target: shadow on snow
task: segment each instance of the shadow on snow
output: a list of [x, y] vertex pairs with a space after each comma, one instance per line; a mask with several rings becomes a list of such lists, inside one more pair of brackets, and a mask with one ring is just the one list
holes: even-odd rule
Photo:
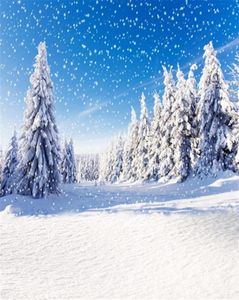
[[[176, 183], [172, 181], [168, 183], [136, 183], [132, 184], [126, 183], [119, 184], [94, 186], [93, 184], [87, 184], [63, 185], [61, 195], [51, 195], [47, 198], [43, 199], [34, 199], [30, 197], [15, 195], [11, 195], [0, 198], [0, 210], [20, 216], [45, 215], [53, 215], [67, 213], [81, 213], [86, 211], [93, 212], [99, 212], [103, 211], [115, 213], [121, 211], [129, 212], [130, 211], [142, 213], [150, 213], [155, 212], [167, 214], [176, 213], [204, 213], [205, 209], [192, 207], [188, 207], [188, 203], [183, 208], [173, 207], [177, 204], [168, 202], [170, 201], [191, 199], [224, 193], [239, 190], [239, 176], [226, 171], [216, 178], [206, 178], [202, 179], [194, 178], [190, 178], [186, 181], [182, 183]], [[207, 211], [215, 210], [218, 206], [208, 207]]]

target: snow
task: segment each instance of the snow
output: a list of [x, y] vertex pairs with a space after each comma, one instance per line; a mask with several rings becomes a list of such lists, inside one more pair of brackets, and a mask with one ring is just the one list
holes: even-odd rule
[[0, 248], [1, 256], [0, 291], [1, 299], [87, 299], [91, 298], [118, 299], [213, 299], [217, 298], [238, 299], [239, 295], [239, 176], [226, 171], [216, 178], [199, 179], [191, 178], [180, 184], [174, 182], [145, 184], [120, 184], [97, 186], [90, 184], [62, 185], [62, 196], [51, 195], [46, 199], [35, 199], [25, 196], [11, 195], [0, 198], [0, 225], [1, 237]]

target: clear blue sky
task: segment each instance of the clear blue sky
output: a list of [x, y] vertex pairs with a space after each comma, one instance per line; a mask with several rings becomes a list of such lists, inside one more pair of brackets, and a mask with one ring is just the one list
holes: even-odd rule
[[[162, 96], [162, 65], [176, 67], [178, 62], [187, 73], [189, 64], [195, 61], [202, 65], [203, 46], [211, 40], [219, 52], [218, 56], [225, 72], [229, 73], [229, 67], [239, 46], [238, 30], [239, 18], [239, 2], [235, 0], [214, 0], [209, 1], [183, 0], [147, 0], [78, 1], [14, 0], [2, 0], [0, 10], [0, 49], [1, 53], [0, 58], [0, 144], [5, 149], [15, 125], [18, 130], [23, 121], [24, 99], [29, 83], [29, 77], [31, 73], [37, 46], [40, 41], [46, 41], [48, 49], [48, 58], [55, 89], [55, 97], [56, 117], [61, 137], [73, 137], [77, 152], [95, 152], [103, 147], [113, 135], [127, 128], [130, 114], [130, 105], [134, 106], [139, 113], [139, 98], [142, 91], [146, 94], [149, 111], [153, 106], [152, 94], [156, 89]], [[197, 76], [201, 75], [200, 67]]]

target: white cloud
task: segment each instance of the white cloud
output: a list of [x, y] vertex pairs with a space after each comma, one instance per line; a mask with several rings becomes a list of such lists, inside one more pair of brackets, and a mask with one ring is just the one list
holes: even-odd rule
[[97, 103], [86, 109], [82, 111], [78, 114], [78, 118], [79, 117], [87, 116], [95, 112], [100, 110], [107, 105], [107, 102], [103, 102], [101, 103]]

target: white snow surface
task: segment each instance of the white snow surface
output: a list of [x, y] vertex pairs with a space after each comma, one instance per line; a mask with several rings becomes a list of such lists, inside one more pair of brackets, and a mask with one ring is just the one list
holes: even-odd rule
[[87, 184], [63, 185], [61, 195], [38, 200], [23, 196], [12, 195], [0, 198], [0, 299], [158, 299], [239, 299], [239, 176], [226, 172], [218, 177], [202, 180], [191, 178], [184, 183], [178, 184], [173, 182], [156, 184], [125, 184], [98, 186]]

